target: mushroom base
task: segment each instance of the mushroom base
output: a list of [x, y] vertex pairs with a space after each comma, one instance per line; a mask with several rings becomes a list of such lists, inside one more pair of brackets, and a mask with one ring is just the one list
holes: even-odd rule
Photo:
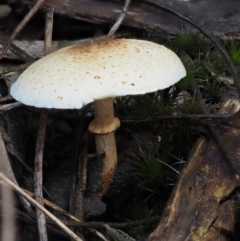
[[99, 135], [97, 133], [95, 136], [96, 148], [98, 156], [99, 155], [105, 153], [105, 156], [103, 162], [102, 172], [101, 176], [102, 190], [98, 195], [99, 197], [103, 197], [109, 188], [116, 170], [117, 162], [117, 154], [115, 142], [114, 132], [110, 132], [112, 133]]

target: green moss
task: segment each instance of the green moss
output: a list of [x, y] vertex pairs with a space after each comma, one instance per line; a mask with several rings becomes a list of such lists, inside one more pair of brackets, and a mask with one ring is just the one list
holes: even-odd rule
[[207, 82], [203, 89], [203, 95], [205, 99], [207, 99], [208, 102], [215, 103], [219, 101], [227, 90], [227, 86], [220, 82], [214, 79], [213, 81], [207, 81]]
[[193, 31], [188, 28], [187, 28], [180, 31], [179, 32], [173, 40], [173, 44], [175, 44], [178, 49], [182, 51], [188, 51], [195, 47], [196, 43], [196, 35]]
[[240, 42], [239, 42], [236, 40], [231, 40], [227, 45], [227, 49], [231, 58], [233, 62], [236, 66], [240, 66]]
[[170, 39], [169, 44], [170, 48], [172, 48], [175, 52], [180, 53], [186, 53], [189, 55], [194, 56], [197, 54], [195, 53], [200, 54], [204, 53], [208, 50], [209, 46], [209, 42], [204, 37], [200, 35], [196, 32], [189, 28], [184, 28], [186, 29], [179, 30], [177, 34], [172, 38]]
[[203, 79], [205, 78], [205, 74], [204, 69], [202, 65], [201, 59], [199, 57], [194, 60], [188, 55], [183, 55], [181, 58], [186, 70], [186, 77], [182, 78], [176, 85], [176, 87], [181, 89], [182, 90], [184, 89], [195, 88], [198, 82]]

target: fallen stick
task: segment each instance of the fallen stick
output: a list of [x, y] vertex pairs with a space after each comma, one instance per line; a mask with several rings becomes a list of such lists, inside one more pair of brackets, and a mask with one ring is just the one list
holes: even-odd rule
[[47, 210], [36, 201], [27, 194], [19, 187], [16, 185], [8, 178], [1, 172], [0, 173], [0, 177], [3, 181], [9, 185], [16, 191], [25, 198], [36, 207], [39, 209], [55, 223], [72, 238], [77, 241], [84, 241], [80, 238], [62, 222]]

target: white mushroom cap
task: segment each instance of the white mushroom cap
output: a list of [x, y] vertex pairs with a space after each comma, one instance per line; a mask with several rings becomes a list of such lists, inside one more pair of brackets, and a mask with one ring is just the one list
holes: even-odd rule
[[104, 39], [64, 48], [50, 54], [42, 58], [34, 63], [22, 73], [16, 82], [11, 86], [10, 93], [12, 97], [26, 105], [45, 108], [51, 108], [66, 109], [79, 108], [97, 99], [129, 95], [143, 94], [156, 91], [160, 89], [164, 89], [174, 84], [186, 75], [185, 68], [175, 53], [163, 46], [147, 41], [131, 39]]

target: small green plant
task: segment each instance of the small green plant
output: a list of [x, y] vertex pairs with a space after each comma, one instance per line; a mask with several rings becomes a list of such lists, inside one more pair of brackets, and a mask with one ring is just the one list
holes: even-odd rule
[[187, 28], [180, 31], [179, 32], [172, 41], [174, 46], [180, 51], [190, 51], [195, 47], [196, 43], [195, 33], [188, 28]]
[[135, 170], [134, 174], [137, 179], [137, 188], [141, 191], [145, 193], [145, 201], [150, 200], [148, 199], [153, 198], [152, 200], [159, 195], [165, 193], [165, 194], [169, 191], [167, 185], [169, 179], [175, 179], [177, 171], [168, 164], [168, 154], [165, 152], [158, 153], [154, 155], [152, 149], [147, 152], [140, 151], [139, 155], [133, 155], [132, 163]]
[[208, 102], [215, 103], [219, 101], [226, 91], [227, 90], [227, 86], [216, 80], [212, 80], [214, 81], [208, 81], [203, 90], [203, 95], [204, 97]]
[[[161, 148], [163, 148], [166, 152], [171, 153], [177, 157], [177, 158], [181, 158], [185, 159], [187, 157], [190, 150], [194, 142], [199, 135], [199, 130], [198, 125], [192, 122], [184, 121], [168, 121], [161, 126], [157, 129], [155, 134], [161, 136]], [[167, 161], [167, 163], [170, 164], [176, 161], [176, 159], [172, 159], [171, 161]], [[190, 108], [188, 107], [181, 107], [184, 108]], [[164, 161], [164, 158], [160, 160]]]
[[137, 177], [137, 178], [141, 179], [140, 184], [139, 182], [139, 187], [143, 187], [148, 184], [150, 183], [150, 184], [154, 182], [162, 181], [164, 173], [164, 165], [160, 162], [157, 159], [151, 152], [146, 153], [140, 152], [140, 156], [135, 156], [134, 160], [131, 162], [134, 164], [135, 168], [135, 174]]
[[187, 55], [195, 56], [196, 54], [197, 53], [202, 55], [202, 54], [206, 52], [209, 47], [209, 44], [207, 40], [196, 32], [189, 28], [186, 28], [179, 31], [178, 30], [178, 34], [170, 40], [170, 46], [172, 46], [176, 52], [182, 53], [183, 52], [189, 54]]
[[[157, 214], [156, 210], [150, 209], [146, 203], [147, 202], [142, 202], [136, 199], [139, 199], [140, 198], [135, 199], [124, 208], [124, 213], [123, 211], [125, 218], [123, 219], [130, 221], [135, 221], [148, 219]], [[142, 236], [148, 230], [152, 230], [152, 225], [145, 225], [143, 226], [139, 225], [141, 226], [131, 227], [128, 232], [131, 236], [136, 237]]]
[[200, 57], [194, 60], [188, 55], [184, 55], [181, 59], [186, 69], [186, 73], [187, 72], [186, 76], [179, 81], [176, 85], [176, 87], [182, 90], [190, 89], [195, 88], [198, 82], [205, 78], [205, 74]]
[[231, 40], [227, 46], [227, 49], [231, 58], [233, 62], [236, 66], [240, 66], [240, 43], [236, 40]]
[[154, 211], [153, 210], [148, 208], [145, 202], [139, 202], [139, 200], [134, 199], [131, 203], [126, 206], [124, 212], [125, 215], [127, 220], [142, 220], [147, 219], [154, 215]]
[[226, 72], [227, 67], [226, 63], [223, 59], [221, 55], [218, 53], [220, 52], [218, 52], [214, 50], [215, 51], [211, 51], [207, 57], [206, 61], [206, 65], [210, 67], [213, 71], [219, 74], [221, 74], [225, 72]]

